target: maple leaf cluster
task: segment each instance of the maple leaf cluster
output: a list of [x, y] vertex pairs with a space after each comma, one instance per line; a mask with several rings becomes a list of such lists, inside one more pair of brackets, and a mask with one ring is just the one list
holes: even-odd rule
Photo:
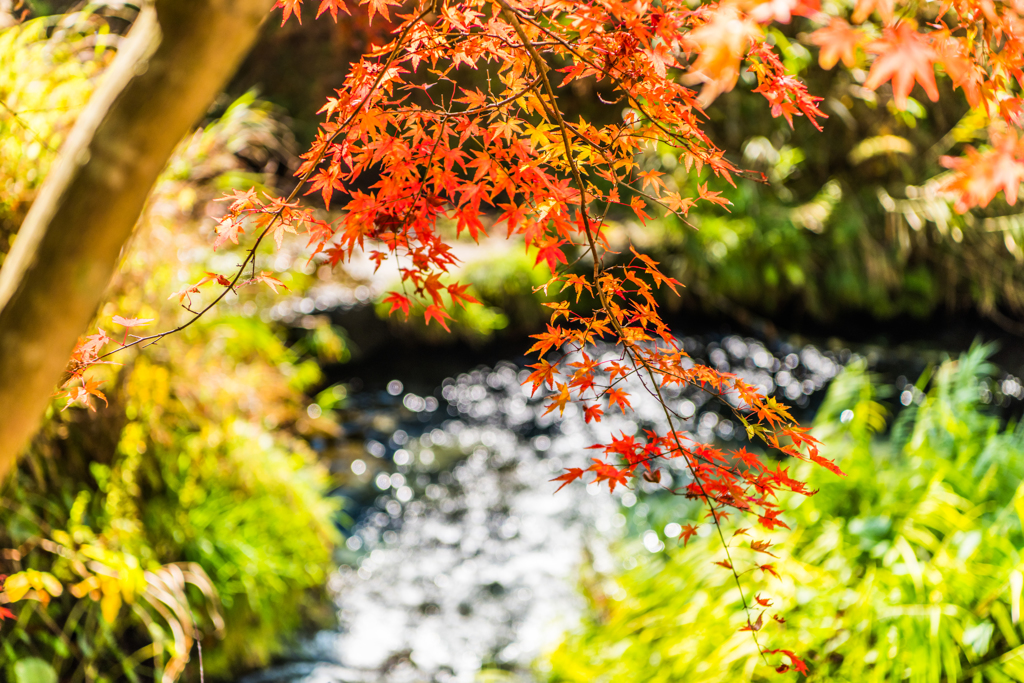
[[860, 52], [874, 56], [864, 87], [874, 90], [889, 83], [896, 108], [904, 109], [916, 85], [933, 102], [940, 98], [935, 69], [939, 68], [962, 93], [968, 104], [989, 120], [992, 148], [981, 152], [967, 146], [964, 157], [945, 157], [942, 162], [954, 171], [941, 187], [953, 197], [956, 211], [963, 213], [975, 207], [986, 207], [1001, 189], [1008, 205], [1014, 205], [1024, 173], [1024, 161], [1016, 146], [1024, 105], [1020, 92], [1024, 87], [1024, 5], [1018, 2], [998, 3], [985, 0], [958, 0], [925, 10], [908, 3], [903, 8], [890, 0], [859, 0], [849, 20], [858, 25], [877, 14], [881, 28], [872, 25], [854, 26], [841, 17], [818, 17], [829, 24], [811, 33], [808, 42], [819, 47], [819, 65], [830, 70], [840, 61], [848, 68], [860, 63]]
[[[777, 499], [782, 492], [811, 493], [782, 466], [771, 469], [751, 450], [729, 452], [698, 442], [674, 425], [678, 419], [661, 395], [666, 388], [693, 384], [721, 397], [769, 450], [838, 468], [818, 455], [816, 442], [798, 427], [785, 408], [735, 377], [690, 362], [659, 314], [655, 290], [682, 286], [639, 252], [625, 265], [605, 267], [605, 218], [613, 207], [625, 207], [645, 223], [653, 206], [684, 218], [699, 203], [728, 207], [728, 201], [704, 182], [691, 197], [669, 177], [640, 165], [641, 152], [656, 144], [674, 147], [685, 170], [709, 173], [730, 182], [737, 170], [703, 130], [704, 109], [718, 94], [734, 87], [744, 63], [755, 75], [773, 116], [817, 122], [824, 116], [803, 83], [786, 72], [762, 25], [817, 8], [787, 0], [747, 7], [732, 3], [702, 5], [695, 10], [686, 3], [467, 0], [425, 3], [400, 16], [392, 42], [369, 53], [352, 67], [344, 86], [320, 111], [326, 117], [297, 174], [310, 182], [307, 192], [340, 209], [333, 233], [316, 247], [332, 266], [365, 250], [379, 267], [393, 261], [402, 287], [384, 297], [393, 312], [416, 313], [445, 327], [445, 306], [472, 303], [462, 287], [441, 280], [457, 263], [443, 229], [446, 225], [476, 241], [496, 230], [520, 238], [552, 275], [548, 286], [575, 293], [576, 307], [563, 300], [552, 305], [551, 320], [530, 351], [538, 357], [527, 383], [548, 393], [548, 413], [578, 403], [587, 422], [600, 422], [607, 411], [632, 411], [628, 380], [638, 376], [665, 408], [669, 432], [617, 437], [593, 447], [598, 457], [555, 478], [564, 486], [588, 474], [614, 491], [640, 477], [660, 483], [660, 463], [680, 460], [693, 477], [677, 494], [703, 501], [714, 526], [735, 512], [753, 515], [767, 531], [784, 525]], [[596, 81], [623, 112], [621, 119], [599, 123], [563, 116], [557, 91], [584, 79]], [[596, 360], [595, 346], [610, 341], [622, 351], [618, 360]], [[585, 277], [567, 267], [585, 257], [593, 271]], [[389, 0], [374, 1], [369, 11], [386, 14]], [[739, 573], [729, 556], [723, 564], [739, 584]], [[482, 213], [498, 218], [489, 228], [481, 221]], [[578, 310], [584, 293], [593, 310]], [[763, 564], [762, 574], [774, 574], [771, 564]], [[472, 74], [486, 75], [486, 88]]]

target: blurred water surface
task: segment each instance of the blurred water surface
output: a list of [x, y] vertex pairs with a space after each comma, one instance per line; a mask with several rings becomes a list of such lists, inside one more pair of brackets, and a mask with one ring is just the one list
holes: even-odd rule
[[[432, 397], [403, 392], [401, 379], [392, 380], [386, 391], [366, 391], [352, 398], [366, 427], [360, 430], [366, 455], [352, 466], [367, 479], [343, 566], [330, 580], [339, 613], [340, 630], [317, 633], [279, 666], [247, 676], [243, 683], [465, 682], [479, 680], [482, 669], [495, 680], [534, 681], [534, 661], [577, 621], [583, 606], [577, 590], [580, 566], [585, 562], [601, 573], [614, 569], [608, 545], [622, 536], [627, 525], [623, 509], [637, 505], [637, 492], [573, 484], [555, 495], [552, 480], [567, 466], [585, 466], [590, 456], [586, 448], [614, 433], [635, 434], [641, 428], [665, 429], [661, 407], [636, 379], [632, 383], [634, 414], [608, 413], [599, 425], [587, 425], [574, 405], [560, 418], [546, 413], [543, 398], [521, 385], [530, 371], [507, 361], [446, 379]], [[851, 353], [779, 344], [771, 348], [756, 339], [730, 336], [682, 340], [693, 359], [732, 373], [807, 410]], [[742, 436], [721, 405], [696, 388], [668, 391], [669, 400], [686, 421], [682, 426], [703, 441], [729, 441]], [[645, 549], [656, 553], [665, 547], [660, 530], [642, 532]], [[686, 484], [687, 473], [670, 469], [662, 483]]]

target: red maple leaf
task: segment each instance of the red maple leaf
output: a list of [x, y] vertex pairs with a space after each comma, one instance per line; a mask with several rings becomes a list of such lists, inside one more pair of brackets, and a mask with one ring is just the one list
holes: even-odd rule
[[556, 271], [559, 263], [567, 264], [567, 260], [564, 254], [559, 248], [561, 245], [565, 244], [565, 240], [557, 240], [549, 238], [539, 244], [538, 254], [535, 263], [535, 265], [545, 261], [553, 275]]
[[596, 475], [594, 483], [599, 483], [606, 480], [612, 493], [616, 486], [620, 484], [625, 487], [627, 484], [627, 470], [621, 470], [597, 459], [593, 459], [593, 464], [589, 469]]
[[776, 558], [778, 557], [768, 550], [772, 545], [771, 541], [765, 540], [751, 540], [750, 545], [751, 549], [757, 552], [763, 553]]
[[382, 302], [391, 304], [389, 315], [393, 314], [397, 310], [401, 310], [407, 317], [408, 315], [411, 301], [405, 296], [396, 292], [390, 292]]
[[746, 626], [740, 628], [739, 631], [751, 631], [756, 632], [761, 630], [763, 626], [763, 618], [764, 612], [762, 612], [754, 623], [748, 621]]
[[684, 548], [692, 536], [696, 535], [699, 527], [695, 526], [691, 524], [688, 524], [683, 526], [678, 538], [684, 541]]
[[[783, 649], [765, 650], [764, 653], [766, 655], [779, 653], [786, 656], [790, 660], [792, 668], [796, 669], [800, 673], [804, 675], [808, 674], [808, 668], [805, 662], [792, 651]], [[776, 668], [779, 673], [783, 673], [789, 670], [790, 666], [783, 664]]]
[[564, 482], [556, 489], [556, 493], [573, 481], [580, 478], [584, 474], [585, 470], [578, 468], [567, 468], [566, 473], [550, 480], [551, 481], [559, 481]]
[[453, 302], [458, 303], [462, 308], [466, 308], [466, 304], [479, 304], [480, 302], [474, 297], [466, 292], [469, 286], [470, 285], [459, 285], [453, 284], [447, 286], [447, 290]]
[[833, 473], [842, 476], [846, 476], [844, 472], [836, 465], [834, 461], [812, 453], [809, 457], [811, 461], [827, 469]]
[[451, 331], [444, 319], [452, 319], [450, 315], [443, 309], [436, 305], [432, 304], [426, 308], [424, 314], [426, 323], [428, 326], [432, 319], [437, 321], [447, 332]]

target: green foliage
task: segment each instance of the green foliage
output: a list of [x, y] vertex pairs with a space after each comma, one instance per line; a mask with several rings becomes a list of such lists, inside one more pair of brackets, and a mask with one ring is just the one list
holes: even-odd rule
[[[122, 354], [104, 369], [107, 406], [55, 405], [13, 480], [4, 483], [0, 522], [0, 573], [11, 574], [4, 596], [16, 618], [0, 623], [0, 676], [16, 681], [93, 680], [199, 679], [192, 636], [206, 633], [203, 650], [206, 676], [215, 678], [267, 662], [297, 626], [323, 617], [323, 584], [332, 564], [339, 500], [328, 496], [333, 482], [301, 435], [310, 429], [305, 396], [322, 379], [315, 358], [340, 362], [348, 356], [343, 333], [318, 318], [307, 339], [289, 348], [284, 332], [254, 315], [270, 295], [248, 288], [194, 325], [156, 345]], [[274, 171], [289, 157], [288, 136], [270, 107], [249, 93], [180, 146], [157, 185], [97, 324], [119, 338], [124, 332], [110, 321], [113, 314], [137, 313], [167, 327], [188, 315], [168, 293], [239, 260], [231, 250], [209, 251], [213, 200], [235, 185], [271, 184]], [[88, 95], [98, 60], [81, 61], [67, 35], [46, 38], [43, 24], [34, 23], [0, 34], [0, 102], [66, 106], [63, 118], [32, 118], [33, 133], [56, 145]], [[36, 176], [41, 179], [55, 153], [43, 144], [35, 157], [24, 156], [31, 137], [0, 111], [0, 145], [21, 144], [16, 154], [0, 153], [0, 188], [0, 205], [15, 222], [31, 200]], [[310, 283], [308, 276], [285, 277], [292, 292], [301, 295]]]
[[[915, 392], [917, 403], [901, 414], [893, 431], [881, 437], [888, 413], [862, 364], [851, 366], [833, 385], [816, 421], [815, 432], [848, 475], [843, 479], [807, 468], [796, 468], [819, 492], [811, 498], [787, 501], [789, 530], [772, 535], [780, 580], [766, 578], [760, 596], [774, 601], [759, 637], [768, 648], [784, 648], [806, 656], [813, 681], [1009, 681], [1024, 678], [1021, 614], [1024, 499], [1024, 428], [1002, 425], [985, 410], [981, 398], [990, 367], [985, 361], [989, 349], [980, 347], [938, 368], [928, 393]], [[550, 656], [550, 681], [671, 681], [770, 680], [776, 674], [759, 662], [750, 633], [737, 631], [746, 621], [731, 575], [709, 562], [719, 540], [711, 534], [649, 558], [634, 569], [589, 585], [590, 617]], [[745, 543], [733, 542], [741, 570], [754, 560]], [[771, 613], [786, 618], [785, 625], [770, 620]]]
[[108, 61], [111, 53], [103, 48], [85, 49], [109, 31], [102, 20], [78, 14], [55, 31], [53, 18], [36, 19], [0, 32], [0, 264], [9, 247], [9, 242], [47, 172], [54, 153], [68, 133], [78, 112], [91, 95], [97, 74]]
[[[470, 285], [468, 292], [481, 303], [452, 310], [454, 321], [451, 326], [454, 333], [470, 341], [486, 339], [507, 328], [517, 331], [536, 329], [548, 315], [542, 303], [551, 299], [542, 289], [550, 275], [545, 266], [537, 266], [525, 251], [508, 250], [504, 244], [500, 253], [489, 253], [485, 242], [478, 254], [455, 274], [459, 282]], [[429, 340], [439, 342], [452, 337], [436, 324], [426, 325], [420, 316], [411, 315], [407, 321], [401, 315], [389, 316], [390, 306], [380, 302], [377, 306], [378, 316], [395, 320], [395, 324]]]
[[51, 665], [45, 661], [37, 658], [25, 658], [15, 663], [13, 669], [15, 683], [57, 683], [57, 677], [56, 673]]
[[548, 316], [548, 312], [541, 304], [553, 298], [541, 289], [548, 281], [549, 273], [544, 265], [538, 265], [524, 249], [506, 249], [499, 255], [483, 256], [467, 263], [460, 277], [466, 282], [470, 283], [477, 298], [485, 305], [501, 311], [507, 318], [509, 326], [519, 329], [532, 329], [540, 326]]
[[943, 154], [955, 153], [958, 145], [975, 144], [984, 137], [985, 121], [954, 93], [944, 93], [937, 104], [909, 99], [906, 112], [882, 106], [879, 95], [862, 87], [864, 73], [857, 70], [821, 71], [810, 59], [810, 52], [792, 36], [805, 28], [798, 20], [783, 32], [772, 31], [788, 65], [807, 80], [810, 92], [824, 97], [823, 109], [829, 113], [823, 136], [802, 120], [791, 129], [782, 118], [772, 119], [746, 75], [737, 89], [721, 98], [709, 112], [713, 136], [733, 152], [736, 165], [765, 175], [765, 179], [739, 179], [735, 188], [705, 175], [698, 180], [685, 170], [667, 148], [651, 150], [641, 162], [644, 169], [665, 171], [663, 179], [685, 195], [695, 193], [695, 184], [707, 180], [733, 202], [730, 211], [694, 209], [684, 222], [672, 217], [663, 220], [664, 239], [647, 247], [688, 287], [683, 296], [728, 312], [740, 306], [768, 315], [798, 310], [820, 319], [835, 319], [844, 311], [857, 310], [882, 318], [905, 314], [924, 317], [938, 309], [975, 309], [1000, 321], [1007, 311], [1024, 316], [1024, 289], [1017, 274], [1024, 259], [1024, 223], [1018, 210], [1000, 200], [984, 211], [955, 214], [950, 200], [937, 191], [947, 173], [938, 161]]

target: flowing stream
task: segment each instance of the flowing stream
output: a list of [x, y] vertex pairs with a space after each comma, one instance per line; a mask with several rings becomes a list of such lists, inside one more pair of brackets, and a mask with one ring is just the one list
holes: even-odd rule
[[[577, 586], [582, 563], [601, 573], [616, 568], [610, 546], [624, 534], [629, 511], [635, 524], [645, 524], [635, 491], [573, 484], [555, 495], [552, 480], [567, 466], [584, 466], [590, 456], [586, 447], [613, 434], [665, 427], [660, 405], [634, 381], [633, 415], [625, 416], [610, 411], [599, 425], [586, 425], [576, 406], [568, 406], [562, 419], [545, 411], [543, 398], [522, 385], [529, 371], [507, 361], [449, 378], [430, 397], [404, 392], [401, 380], [393, 380], [384, 391], [365, 391], [351, 398], [358, 408], [345, 432], [359, 435], [362, 456], [344, 464], [363, 476], [362, 506], [344, 552], [344, 563], [331, 579], [341, 627], [307, 640], [280, 665], [245, 677], [243, 683], [304, 683], [536, 681], [535, 661], [578, 621], [583, 605]], [[739, 336], [684, 338], [685, 347], [694, 359], [734, 373], [810, 413], [828, 382], [852, 356], [848, 350], [823, 351], [813, 346], [772, 345]], [[668, 393], [674, 408], [687, 419], [682, 426], [703, 441], [729, 441], [742, 435], [720, 404], [695, 388]], [[662, 530], [639, 530], [647, 551], [658, 552], [666, 547]], [[685, 485], [687, 473], [669, 469], [666, 478]]]

